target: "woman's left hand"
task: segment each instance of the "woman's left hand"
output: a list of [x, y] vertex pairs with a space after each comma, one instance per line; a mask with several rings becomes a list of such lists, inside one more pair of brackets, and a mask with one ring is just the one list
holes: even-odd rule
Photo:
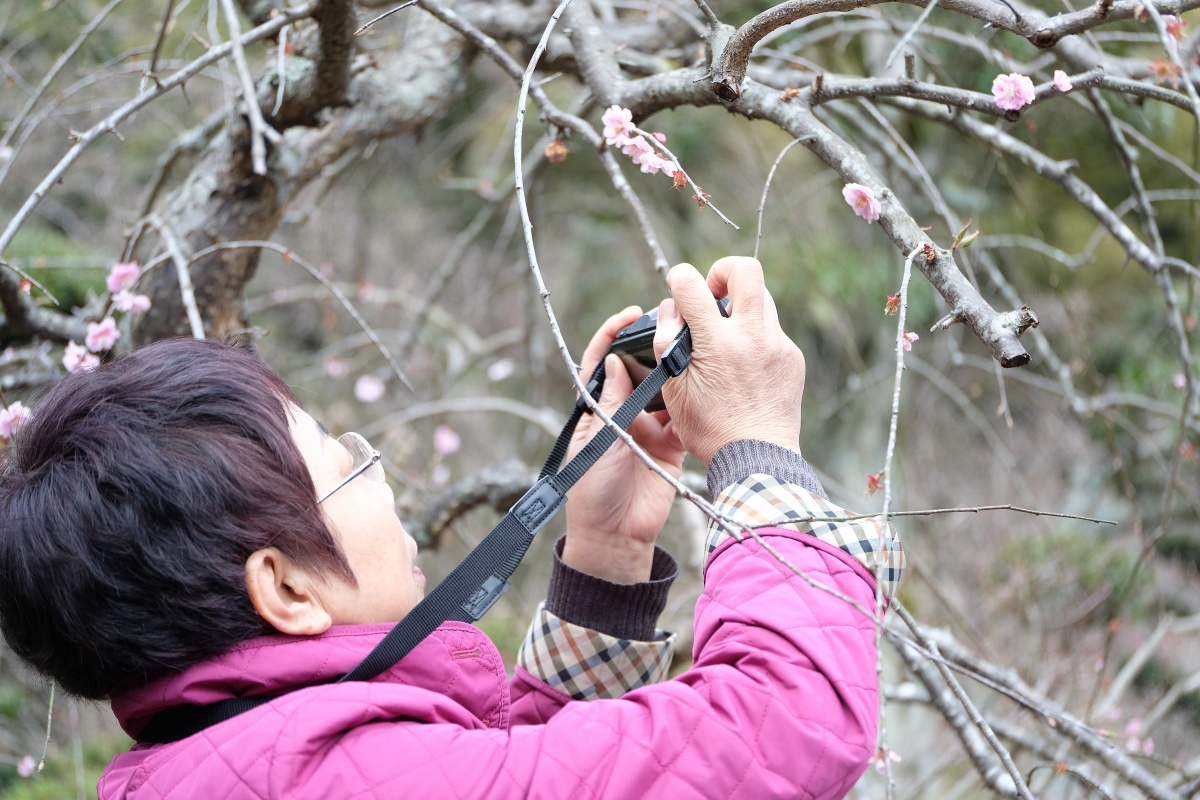
[[[562, 557], [565, 563], [577, 570], [616, 583], [628, 584], [647, 581], [650, 577], [656, 538], [670, 512], [675, 490], [652, 470], [620, 439], [585, 474], [567, 494], [567, 534]], [[627, 430], [637, 444], [669, 475], [680, 477], [685, 450], [666, 411], [654, 413], [641, 412]], [[642, 311], [634, 305], [609, 318], [593, 337], [584, 354], [581, 373], [588, 377], [608, 350], [618, 331], [636, 320]], [[606, 378], [599, 406], [610, 417], [632, 393], [632, 382], [621, 360], [611, 355], [606, 361]], [[594, 414], [585, 414], [580, 420], [569, 448], [568, 461], [604, 426]]]

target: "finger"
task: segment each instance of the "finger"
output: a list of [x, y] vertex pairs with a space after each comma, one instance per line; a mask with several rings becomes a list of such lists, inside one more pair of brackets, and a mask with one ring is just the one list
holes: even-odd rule
[[760, 263], [754, 257], [723, 257], [715, 262], [707, 277], [707, 284], [712, 296], [719, 297], [730, 296], [730, 316], [748, 318], [752, 320], [762, 318], [765, 290], [763, 271]]
[[614, 413], [629, 396], [633, 391], [632, 381], [621, 359], [616, 354], [610, 354], [605, 359], [605, 380], [603, 389], [598, 403], [600, 408], [608, 415]]
[[649, 455], [661, 464], [665, 462], [674, 466], [683, 459], [684, 448], [675, 430], [675, 426], [669, 422], [664, 425], [651, 414], [643, 413], [637, 416], [628, 428], [629, 433], [637, 444], [643, 448]]
[[663, 353], [683, 327], [683, 320], [673, 299], [667, 298], [660, 303], [653, 345], [656, 357], [661, 360]]
[[640, 317], [642, 312], [639, 306], [630, 306], [611, 316], [603, 323], [593, 336], [584, 352], [581, 364], [581, 371], [585, 381], [608, 351], [618, 332]]
[[712, 293], [698, 271], [691, 264], [678, 264], [670, 270], [667, 278], [678, 313], [695, 331], [703, 331], [718, 323], [722, 318]]

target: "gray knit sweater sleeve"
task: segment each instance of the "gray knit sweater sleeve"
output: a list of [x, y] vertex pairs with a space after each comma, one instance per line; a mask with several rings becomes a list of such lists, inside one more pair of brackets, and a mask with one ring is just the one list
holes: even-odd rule
[[724, 446], [715, 454], [708, 468], [707, 480], [710, 497], [717, 498], [723, 490], [753, 474], [766, 474], [796, 485], [824, 499], [829, 499], [813, 469], [801, 455], [785, 448], [761, 440], [740, 440]]
[[560, 559], [565, 538], [559, 539], [554, 548], [554, 564], [546, 601], [546, 610], [563, 620], [618, 638], [639, 641], [655, 640], [657, 620], [665, 607], [670, 586], [679, 573], [675, 558], [661, 548], [656, 548], [649, 582], [633, 584], [616, 584], [574, 569]]

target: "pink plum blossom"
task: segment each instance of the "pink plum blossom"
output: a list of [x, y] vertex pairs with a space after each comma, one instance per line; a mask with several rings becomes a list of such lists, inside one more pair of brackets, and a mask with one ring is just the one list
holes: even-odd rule
[[91, 353], [83, 346], [71, 340], [66, 347], [62, 362], [68, 372], [87, 371], [100, 365], [99, 357]]
[[995, 101], [1000, 108], [1006, 110], [1017, 110], [1033, 102], [1035, 98], [1035, 90], [1031, 79], [1018, 73], [1011, 73], [1007, 75], [999, 75], [993, 80], [992, 91]]
[[1056, 88], [1061, 92], [1069, 92], [1073, 87], [1070, 79], [1066, 72], [1062, 70], [1055, 70], [1053, 77], [1053, 82]]
[[31, 410], [18, 401], [14, 402], [0, 410], [0, 439], [6, 440], [11, 438], [16, 431], [27, 421], [31, 414]]
[[448, 455], [457, 451], [461, 445], [461, 438], [451, 427], [444, 425], [439, 425], [435, 430], [433, 436], [433, 446], [435, 451], [441, 455]]
[[126, 312], [142, 313], [148, 310], [151, 306], [151, 302], [148, 296], [140, 294], [134, 294], [127, 289], [123, 289], [112, 296], [112, 302], [115, 309], [119, 311]]
[[1187, 22], [1173, 15], [1163, 15], [1162, 18], [1168, 34], [1179, 42], [1185, 37], [1184, 28]]
[[88, 324], [85, 342], [88, 349], [93, 352], [99, 352], [110, 349], [120, 339], [120, 333], [117, 329], [116, 323], [111, 315], [100, 322]]
[[378, 377], [371, 375], [363, 375], [358, 378], [355, 384], [354, 393], [357, 399], [364, 403], [374, 403], [380, 400], [384, 396], [385, 390], [384, 382]]
[[673, 163], [660, 157], [654, 153], [650, 153], [641, 157], [638, 162], [642, 173], [654, 174], [660, 171], [669, 177], [673, 176], [675, 172], [675, 167]]
[[1186, 388], [1187, 382], [1186, 376], [1181, 372], [1173, 376], [1173, 384], [1175, 388], [1180, 389]]
[[602, 114], [603, 134], [608, 144], [618, 144], [618, 139], [627, 138], [628, 131], [632, 128], [632, 111], [613, 104]]
[[902, 346], [905, 351], [912, 351], [912, 343], [918, 340], [919, 338], [918, 334], [910, 331], [903, 334], [901, 341]]
[[31, 755], [24, 755], [17, 764], [17, 773], [20, 778], [28, 778], [33, 775], [36, 765], [35, 761]]
[[123, 290], [131, 288], [141, 273], [139, 266], [136, 262], [114, 264], [106, 280], [107, 287], [111, 293], [115, 294]]
[[641, 159], [646, 156], [655, 154], [652, 146], [640, 135], [634, 138], [630, 138], [626, 137], [621, 143], [621, 148], [623, 153], [631, 158], [635, 164], [641, 164]]
[[653, 138], [661, 144], [666, 144], [666, 135], [661, 132], [653, 132]]
[[869, 223], [879, 219], [881, 211], [881, 207], [872, 189], [856, 183], [850, 183], [845, 185], [842, 192], [845, 200], [853, 209], [855, 214], [867, 220]]

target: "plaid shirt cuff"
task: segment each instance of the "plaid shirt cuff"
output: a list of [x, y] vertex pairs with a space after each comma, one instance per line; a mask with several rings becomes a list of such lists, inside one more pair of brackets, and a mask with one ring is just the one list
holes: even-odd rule
[[610, 699], [617, 698], [634, 689], [664, 680], [670, 667], [676, 636], [659, 630], [657, 640], [644, 642], [617, 638], [563, 620], [546, 610], [543, 602], [537, 609], [527, 636], [518, 653], [518, 664], [551, 687], [576, 700]]
[[[765, 474], [753, 474], [728, 487], [715, 499], [714, 506], [718, 512], [745, 528], [778, 527], [806, 533], [844, 551], [864, 565], [873, 574], [877, 574], [881, 589], [889, 600], [893, 597], [905, 564], [905, 558], [897, 533], [889, 522], [885, 532], [877, 519], [872, 517], [850, 521], [839, 521], [843, 518], [856, 515], [793, 484]], [[710, 554], [733, 535], [710, 520], [707, 532], [706, 553]]]

